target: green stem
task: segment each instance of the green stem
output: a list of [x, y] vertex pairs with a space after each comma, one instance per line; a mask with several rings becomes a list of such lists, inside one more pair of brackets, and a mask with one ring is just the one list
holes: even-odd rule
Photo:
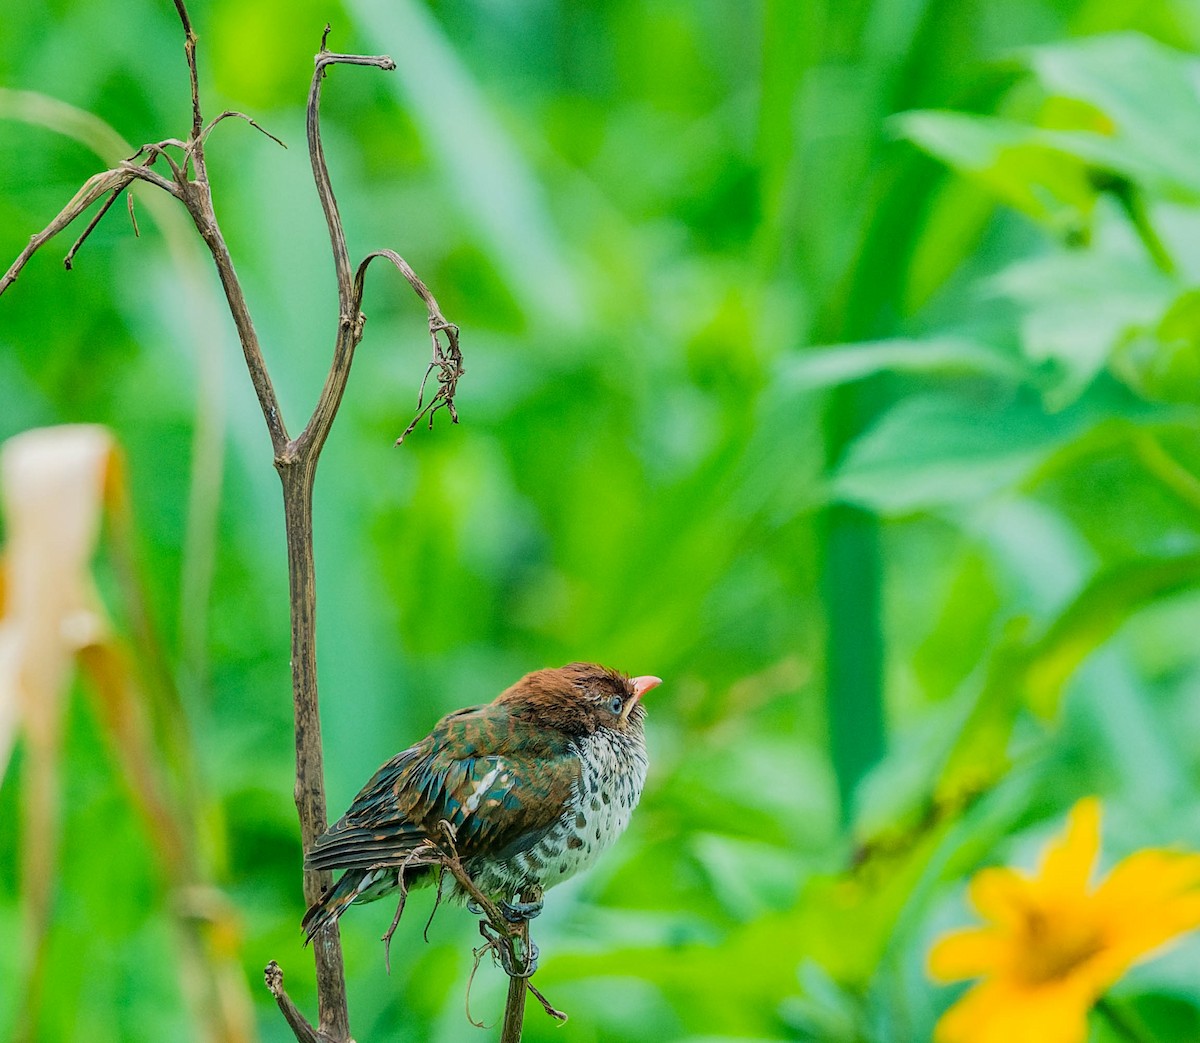
[[1122, 180], [1113, 190], [1139, 238], [1145, 247], [1150, 257], [1158, 269], [1166, 275], [1175, 275], [1178, 269], [1173, 257], [1155, 228], [1151, 219], [1144, 195], [1130, 182]]
[[883, 695], [883, 640], [881, 620], [881, 568], [877, 518], [855, 506], [836, 504], [826, 510], [823, 546], [822, 595], [827, 617], [826, 656], [826, 694], [830, 750], [839, 793], [843, 822], [852, 821], [856, 788], [864, 776], [883, 757], [885, 742]]
[[1168, 453], [1159, 441], [1150, 432], [1135, 432], [1133, 440], [1134, 449], [1145, 468], [1179, 499], [1193, 509], [1200, 511], [1200, 480]]
[[1131, 1012], [1116, 1005], [1107, 997], [1102, 997], [1095, 1003], [1095, 1010], [1104, 1017], [1120, 1038], [1130, 1043], [1155, 1043], [1155, 1037]]

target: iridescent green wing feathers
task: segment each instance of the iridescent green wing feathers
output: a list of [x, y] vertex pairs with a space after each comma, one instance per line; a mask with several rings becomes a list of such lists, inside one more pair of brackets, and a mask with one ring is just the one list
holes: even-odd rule
[[490, 704], [462, 710], [443, 718], [427, 738], [395, 756], [380, 769], [357, 796], [346, 814], [316, 841], [305, 862], [315, 869], [367, 868], [400, 864], [426, 838], [442, 839], [438, 824], [443, 818], [455, 828], [459, 854], [466, 859], [483, 850], [496, 857], [508, 857], [532, 845], [561, 813], [581, 772], [566, 736], [550, 734], [511, 716], [503, 705]]

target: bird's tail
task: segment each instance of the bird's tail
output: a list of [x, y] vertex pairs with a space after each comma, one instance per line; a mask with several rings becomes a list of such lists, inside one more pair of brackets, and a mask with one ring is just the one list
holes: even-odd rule
[[302, 921], [301, 926], [305, 933], [305, 944], [308, 944], [319, 931], [328, 924], [335, 923], [349, 905], [355, 901], [366, 887], [374, 881], [369, 879], [374, 875], [372, 871], [360, 870], [347, 870], [332, 887], [325, 892], [306, 913]]

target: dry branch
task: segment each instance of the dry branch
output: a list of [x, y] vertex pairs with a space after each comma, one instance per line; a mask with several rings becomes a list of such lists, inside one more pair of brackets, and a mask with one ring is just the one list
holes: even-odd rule
[[[225, 111], [205, 126], [200, 102], [196, 56], [197, 38], [183, 0], [173, 0], [184, 30], [184, 47], [191, 89], [192, 123], [187, 140], [167, 139], [144, 146], [114, 168], [91, 177], [44, 230], [33, 237], [0, 281], [2, 294], [40, 248], [107, 196], [107, 201], [67, 254], [67, 265], [115, 199], [135, 181], [143, 181], [181, 200], [213, 259], [268, 431], [284, 497], [292, 629], [291, 655], [296, 742], [296, 801], [304, 846], [308, 848], [327, 826], [315, 652], [315, 597], [312, 516], [313, 485], [319, 455], [334, 421], [347, 384], [355, 347], [362, 338], [365, 319], [361, 309], [365, 270], [374, 256], [386, 256], [405, 276], [427, 306], [434, 355], [424, 379], [437, 370], [439, 390], [423, 409], [423, 387], [416, 422], [444, 406], [456, 422], [453, 394], [463, 370], [457, 327], [445, 319], [432, 295], [408, 265], [393, 251], [378, 251], [365, 258], [354, 275], [324, 156], [319, 127], [320, 87], [330, 65], [347, 64], [390, 70], [396, 67], [389, 57], [339, 54], [327, 50], [328, 25], [316, 57], [307, 110], [308, 145], [315, 184], [328, 225], [338, 287], [339, 311], [331, 367], [313, 412], [298, 438], [289, 437], [246, 300], [213, 208], [204, 154], [207, 135], [226, 118], [240, 118], [262, 131], [256, 122], [240, 112]], [[314, 938], [319, 1010], [318, 1027], [311, 1026], [286, 995], [278, 966], [268, 967], [267, 981], [296, 1037], [306, 1043], [348, 1043], [350, 1036], [343, 964], [337, 925], [332, 923]], [[309, 903], [317, 900], [330, 874], [312, 871], [304, 873], [304, 896]], [[160, 158], [170, 171], [170, 179], [151, 169]], [[521, 978], [520, 1003], [526, 989]]]
[[117, 194], [127, 188], [133, 181], [141, 179], [178, 197], [178, 187], [142, 165], [124, 161], [117, 168], [92, 176], [44, 230], [32, 236], [29, 243], [12, 264], [0, 281], [0, 295], [13, 283], [32, 256], [46, 243], [70, 225], [98, 200], [108, 194]]
[[276, 961], [272, 960], [267, 965], [264, 971], [265, 984], [276, 1000], [281, 1012], [299, 1043], [336, 1043], [334, 1038], [314, 1028], [284, 990], [284, 979], [282, 970]]

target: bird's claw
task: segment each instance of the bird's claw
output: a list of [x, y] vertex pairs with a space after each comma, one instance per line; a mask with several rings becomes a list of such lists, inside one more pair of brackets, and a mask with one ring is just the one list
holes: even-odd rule
[[[523, 945], [520, 937], [510, 937], [511, 944], [485, 920], [481, 920], [479, 926], [481, 934], [487, 941], [494, 954], [498, 957], [503, 970], [511, 978], [527, 979], [535, 973], [538, 967], [540, 951], [537, 945], [527, 938]], [[520, 952], [523, 947], [525, 951], [523, 960]]]
[[466, 903], [466, 908], [472, 915], [479, 916], [483, 914], [484, 910], [478, 903], [473, 900], [468, 900]]
[[498, 947], [502, 968], [510, 978], [527, 979], [535, 973], [538, 967], [540, 952], [536, 944], [529, 940], [523, 964], [520, 968], [515, 966], [515, 960], [508, 947], [502, 944]]
[[500, 904], [500, 909], [508, 922], [516, 924], [536, 918], [543, 910], [543, 900], [536, 901], [510, 903], [504, 900]]

